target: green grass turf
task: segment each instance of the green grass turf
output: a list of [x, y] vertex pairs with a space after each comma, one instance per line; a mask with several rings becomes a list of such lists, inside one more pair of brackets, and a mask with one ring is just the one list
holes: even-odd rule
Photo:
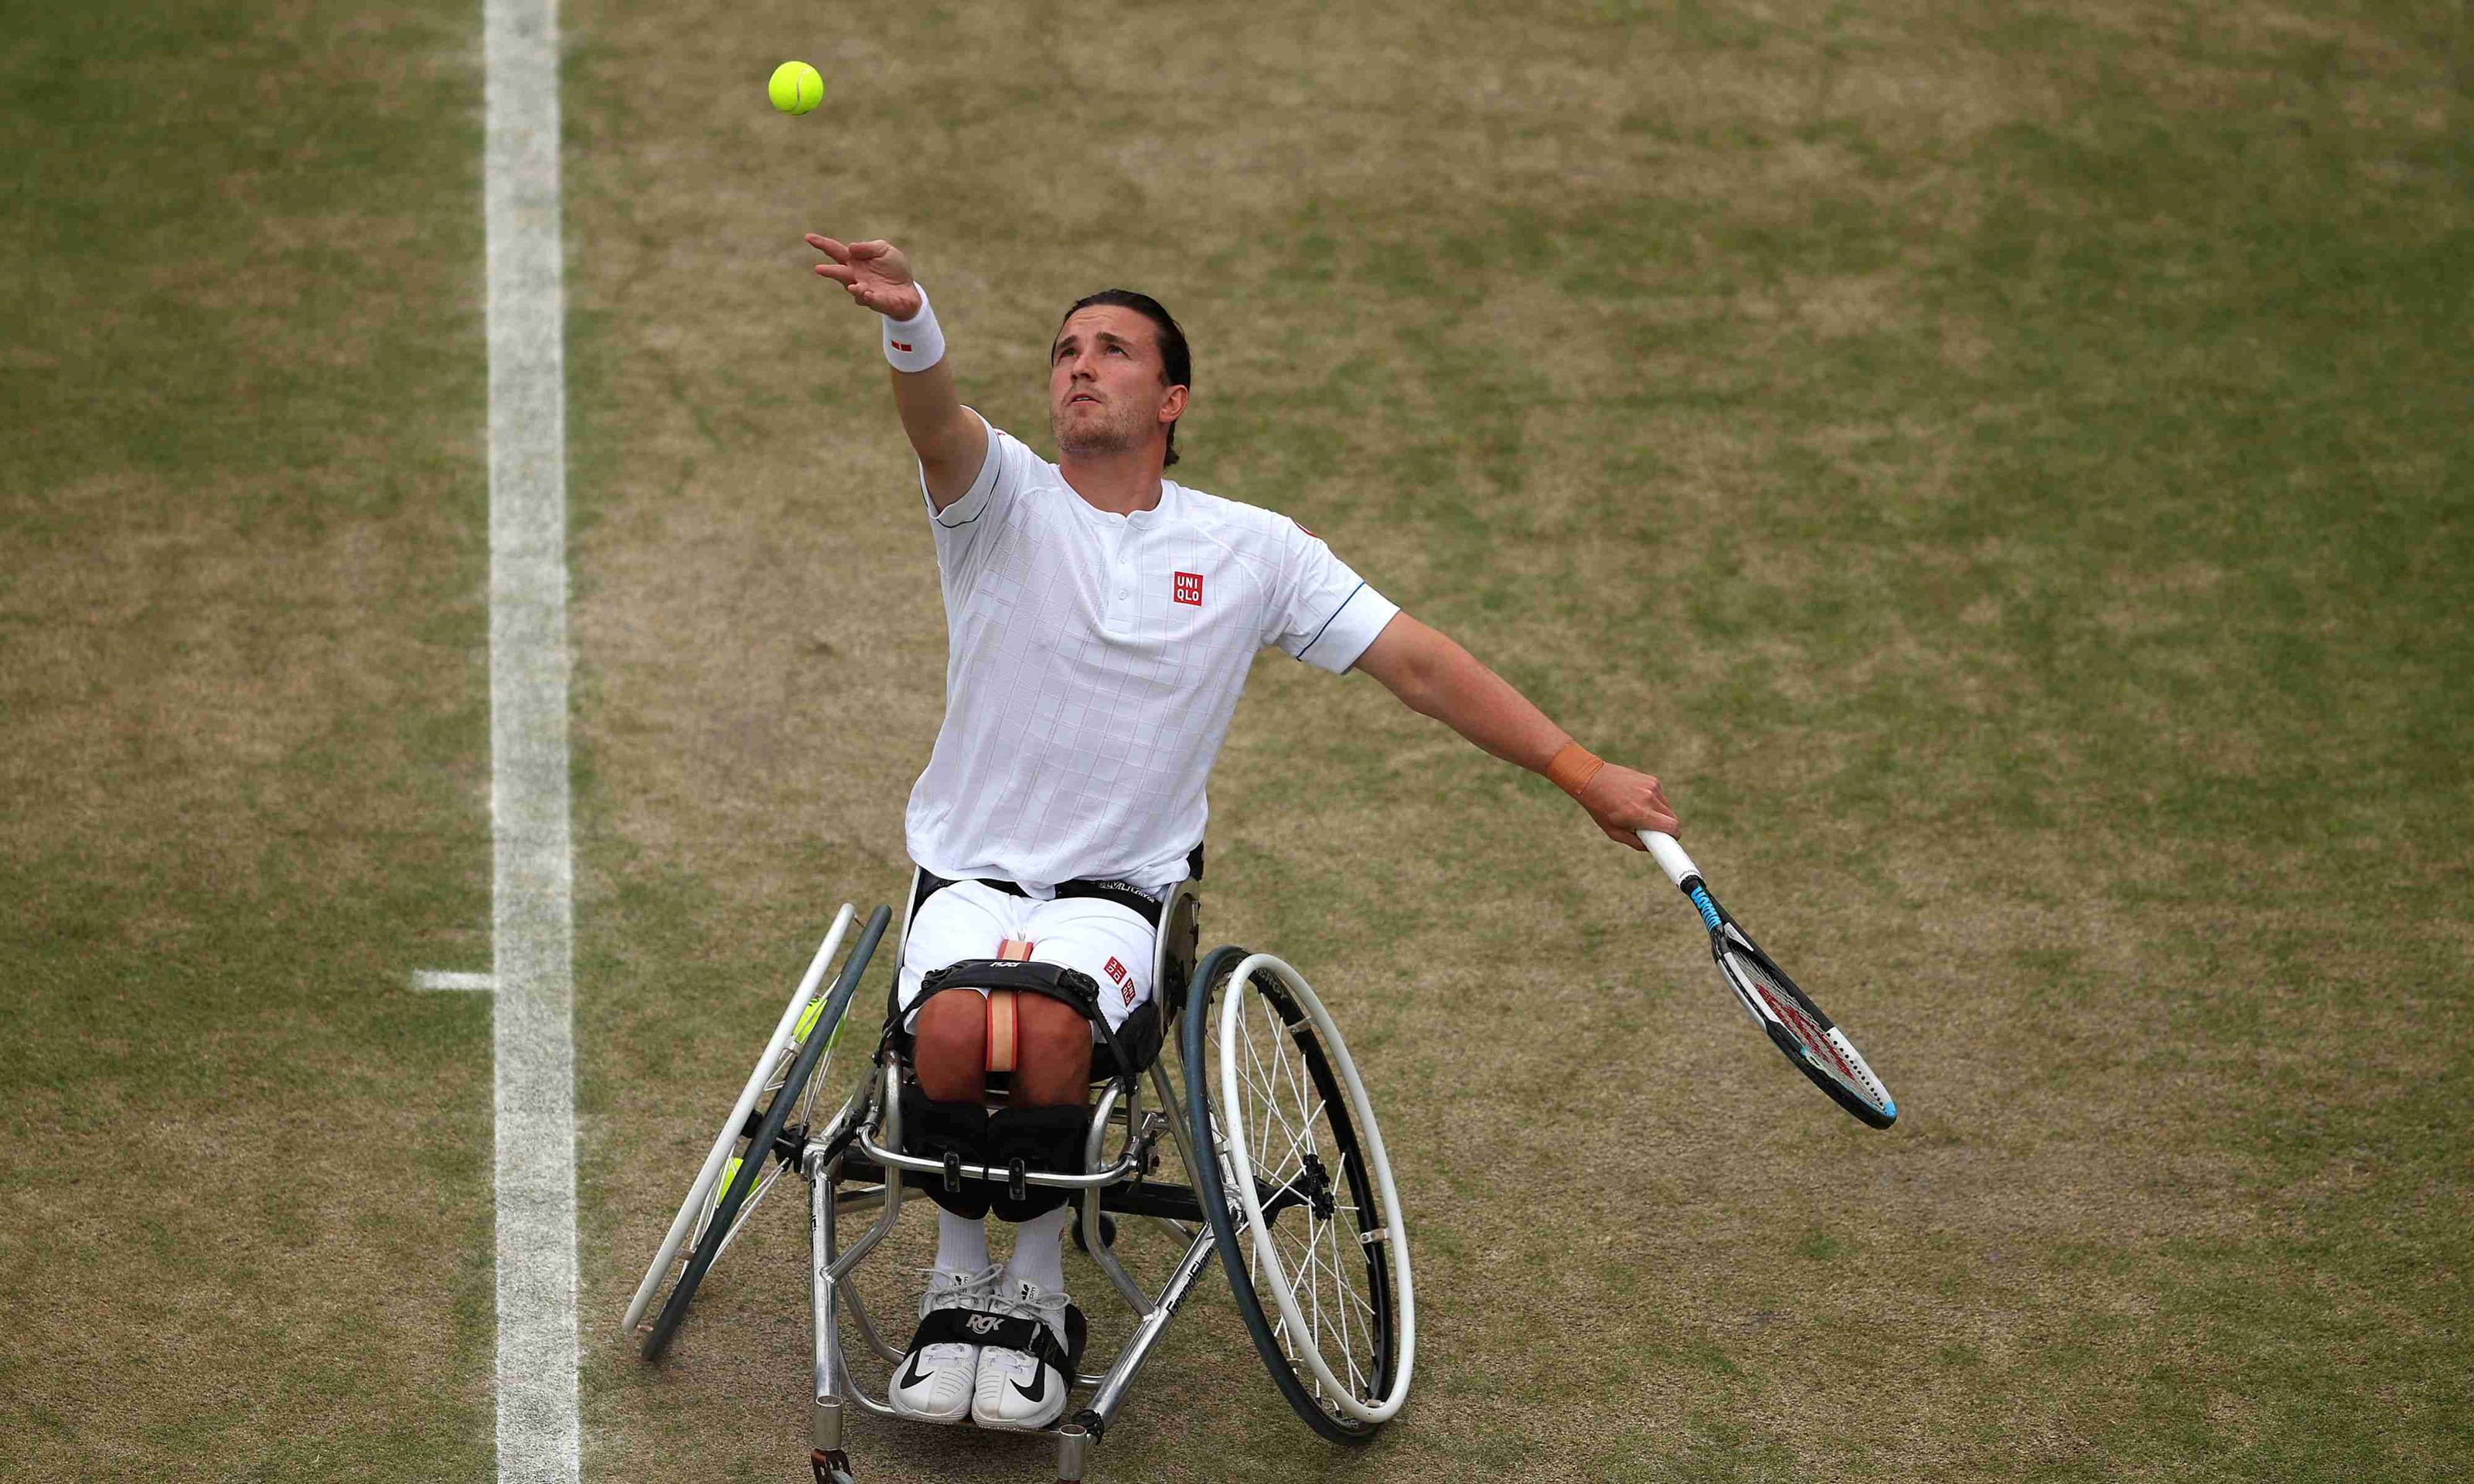
[[477, 997], [410, 993], [408, 969], [489, 967], [477, 49], [468, 8], [257, 4], [178, 10], [112, 3], [13, 14], [0, 58], [0, 1473], [12, 1478], [475, 1479], [491, 1468], [489, 1010]]
[[[581, 536], [588, 1141], [589, 1274], [640, 1263], [811, 933], [837, 901], [899, 889], [899, 803], [935, 724], [942, 648], [932, 568], [867, 323], [804, 277], [803, 228], [904, 242], [936, 295], [968, 396], [1042, 446], [1041, 347], [1064, 301], [1112, 281], [1159, 293], [1193, 331], [1199, 380], [1183, 478], [1299, 515], [1388, 592], [1490, 658], [1598, 750], [1665, 774], [1718, 889], [1850, 1024], [1908, 1108], [1895, 1134], [1862, 1132], [1798, 1083], [1725, 1004], [1686, 912], [1551, 794], [1402, 711], [1374, 686], [1266, 661], [1216, 778], [1208, 939], [1278, 946], [1319, 980], [1367, 1051], [1410, 1201], [1424, 1301], [1417, 1399], [1370, 1454], [1334, 1456], [1286, 1419], [1221, 1300], [1194, 1304], [1102, 1454], [1109, 1477], [1401, 1477], [1482, 1467], [1568, 1478], [2437, 1476], [2464, 1454], [2464, 723], [2466, 172], [2448, 9], [1597, 6], [1199, 17], [1183, 8], [933, 8], [849, 29], [779, 5], [683, 18], [600, 5], [570, 12]], [[709, 1288], [679, 1354], [658, 1373], [594, 1346], [592, 1466], [794, 1477], [805, 1368], [796, 1223], [786, 1216]], [[868, 1427], [853, 1446], [863, 1472], [990, 1479], [1037, 1473], [1037, 1451], [979, 1437]], [[756, 86], [783, 55], [820, 65], [827, 105], [799, 122], [764, 112]]]
[[[1665, 776], [1716, 888], [1859, 1039], [1906, 1109], [1887, 1136], [1841, 1118], [1764, 1048], [1717, 988], [1687, 910], [1552, 794], [1400, 709], [1372, 683], [1265, 661], [1217, 776], [1206, 938], [1278, 948], [1322, 986], [1370, 1070], [1409, 1207], [1422, 1296], [1419, 1390], [1371, 1450], [1335, 1454], [1288, 1419], [1218, 1293], [1191, 1303], [1098, 1457], [1098, 1477], [1986, 1478], [2442, 1478], [2471, 1452], [2465, 1342], [2468, 907], [2466, 327], [2474, 276], [2463, 12], [2444, 6], [1571, 5], [1325, 14], [1308, 7], [925, 7], [860, 21], [764, 4], [566, 8], [587, 1475], [802, 1479], [807, 1318], [796, 1219], [772, 1209], [708, 1287], [667, 1365], [647, 1371], [611, 1331], [638, 1269], [832, 905], [899, 890], [901, 800], [935, 729], [943, 647], [930, 556], [868, 323], [806, 275], [801, 229], [892, 236], [916, 251], [974, 403], [1044, 448], [1038, 366], [1061, 305], [1109, 281], [1159, 293], [1194, 333], [1199, 381], [1180, 473], [1198, 487], [1297, 513], [1395, 600], [1470, 644], [1598, 751]], [[4, 995], [0, 1472], [476, 1478], [490, 1469], [487, 1010], [400, 989], [407, 968], [481, 968], [488, 949], [476, 12], [294, 8], [29, 21], [2, 53], [12, 190], [0, 423]], [[860, 1426], [862, 1477], [1036, 1478], [1046, 1448], [970, 1433]], [[826, 108], [788, 121], [760, 92], [786, 55], [823, 69]], [[875, 1268], [878, 1308], [897, 1310], [913, 1241]]]

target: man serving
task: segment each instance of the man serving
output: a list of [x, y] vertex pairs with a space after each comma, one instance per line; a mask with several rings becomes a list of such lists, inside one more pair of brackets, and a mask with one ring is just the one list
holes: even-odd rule
[[[896, 404], [921, 470], [949, 629], [946, 715], [906, 811], [907, 849], [923, 875], [895, 985], [931, 1128], [971, 1127], [976, 1137], [1080, 1152], [1095, 1028], [1070, 1005], [1035, 995], [922, 993], [926, 976], [958, 960], [1010, 958], [1056, 965], [1084, 976], [1112, 1032], [1149, 999], [1161, 896], [1200, 868], [1207, 780], [1255, 652], [1267, 644], [1336, 675], [1356, 668], [1490, 753], [1547, 777], [1580, 803], [1608, 836], [1638, 850], [1637, 829], [1678, 830], [1657, 778], [1598, 760], [1454, 641], [1400, 611], [1293, 519], [1166, 481], [1192, 380], [1186, 338], [1167, 310], [1146, 295], [1110, 289], [1071, 305], [1050, 347], [1049, 410], [1058, 461], [1050, 463], [960, 403], [936, 320], [904, 252], [884, 241], [847, 243], [810, 234], [821, 275], [880, 318]], [[931, 1182], [940, 1233], [915, 1334], [889, 1394], [898, 1412], [922, 1420], [1030, 1430], [1061, 1414], [1082, 1328], [1063, 1290], [1064, 1189], [1031, 1186], [1029, 1199]], [[983, 1316], [1031, 1322], [1029, 1350], [975, 1342], [997, 1329]], [[1013, 1249], [1002, 1268], [988, 1255], [985, 1214], [1015, 1222]], [[993, 1116], [981, 1107], [989, 1068], [1010, 1072], [1010, 1104]]]

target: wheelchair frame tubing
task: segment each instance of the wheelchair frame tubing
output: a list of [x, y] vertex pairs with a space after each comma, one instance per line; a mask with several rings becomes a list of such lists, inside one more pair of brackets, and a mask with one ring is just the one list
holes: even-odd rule
[[[849, 1278], [858, 1264], [892, 1230], [903, 1205], [907, 1172], [876, 1163], [862, 1152], [873, 1140], [854, 1138], [851, 1151], [812, 1147], [800, 1172], [810, 1183], [813, 1366], [812, 1447], [815, 1455], [846, 1469], [843, 1436], [846, 1409], [853, 1406], [876, 1416], [896, 1417], [888, 1403], [865, 1393], [850, 1377], [838, 1304], [848, 1303], [881, 1358], [900, 1363], [875, 1336]], [[1103, 1244], [1091, 1254], [1137, 1315], [1137, 1327], [1103, 1375], [1077, 1375], [1071, 1385], [1096, 1388], [1089, 1405], [1064, 1418], [1051, 1433], [1057, 1441], [1059, 1480], [1080, 1480], [1090, 1449], [1097, 1447], [1169, 1324], [1195, 1287], [1215, 1252], [1216, 1236], [1207, 1222], [1193, 1234], [1155, 1300], [1142, 1291]], [[873, 1117], [889, 1149], [901, 1146], [899, 1067], [876, 1063], [857, 1096], [849, 1117], [854, 1133], [863, 1132]], [[861, 1193], [861, 1200], [883, 1203], [875, 1222], [846, 1249], [838, 1244], [837, 1216], [846, 1205], [838, 1185], [853, 1160], [884, 1180]], [[1091, 1153], [1103, 1138], [1115, 1097], [1113, 1083], [1094, 1111]], [[1176, 1105], [1164, 1063], [1155, 1061], [1151, 1070], [1153, 1093], [1173, 1111]], [[1189, 1140], [1174, 1111], [1166, 1118], [1190, 1173], [1195, 1167]], [[1102, 1193], [1116, 1186], [1095, 1187], [1085, 1217], [1095, 1238]], [[1141, 1184], [1139, 1167], [1119, 1180], [1122, 1186]], [[1139, 1133], [1131, 1116], [1127, 1121], [1129, 1145]]]

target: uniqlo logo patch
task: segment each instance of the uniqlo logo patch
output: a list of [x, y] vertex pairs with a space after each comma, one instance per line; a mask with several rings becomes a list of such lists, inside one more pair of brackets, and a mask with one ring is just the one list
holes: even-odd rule
[[1202, 602], [1202, 578], [1201, 574], [1178, 571], [1175, 574], [1174, 586], [1174, 599], [1176, 603], [1191, 606], [1201, 606]]
[[1123, 985], [1128, 978], [1128, 971], [1119, 960], [1111, 956], [1104, 965], [1105, 971], [1114, 982]]

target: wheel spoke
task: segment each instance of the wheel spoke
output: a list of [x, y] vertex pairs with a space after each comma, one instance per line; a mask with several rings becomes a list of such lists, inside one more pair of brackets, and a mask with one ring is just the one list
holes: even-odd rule
[[[1249, 1135], [1268, 1132], [1261, 1117], [1261, 1111], [1268, 1107], [1273, 1117], [1279, 1121], [1282, 1134], [1290, 1133], [1289, 1124], [1279, 1106], [1279, 1094], [1273, 1085], [1274, 1075], [1264, 1066], [1253, 1040], [1249, 1035], [1245, 1041], [1249, 1066], [1246, 1076], [1249, 1106], [1256, 1111], [1246, 1132]], [[1249, 1137], [1249, 1143], [1257, 1141]]]
[[1362, 1310], [1366, 1308], [1364, 1301], [1351, 1283], [1339, 1246], [1341, 1238], [1336, 1224], [1331, 1227], [1330, 1239], [1333, 1249], [1330, 1259], [1336, 1289], [1334, 1308], [1340, 1333], [1343, 1358], [1347, 1366], [1352, 1393], [1364, 1399], [1369, 1383], [1359, 1363], [1356, 1345], [1362, 1341], [1369, 1344], [1370, 1352], [1372, 1330], [1370, 1321], [1361, 1321], [1352, 1336], [1349, 1307], [1353, 1304]]
[[1362, 1296], [1352, 1287], [1348, 1289], [1349, 1297], [1364, 1313], [1370, 1339], [1372, 1328], [1377, 1318], [1376, 1311], [1370, 1300]]
[[[1264, 1010], [1271, 1046], [1272, 1065], [1265, 1069], [1257, 1054], [1255, 1065], [1263, 1074], [1262, 1092], [1281, 1126], [1281, 1132], [1290, 1136], [1291, 1147], [1295, 1147], [1298, 1135], [1282, 1105], [1288, 1080], [1285, 1065], [1286, 1042], [1266, 1003]], [[1249, 1041], [1249, 1055], [1255, 1051], [1250, 1037]]]
[[[1306, 1301], [1299, 1306], [1310, 1334], [1309, 1342], [1320, 1352], [1318, 1340], [1322, 1327], [1319, 1275], [1313, 1252], [1314, 1225], [1310, 1220], [1298, 1248], [1297, 1259], [1291, 1262], [1291, 1293]], [[1303, 1294], [1298, 1293], [1302, 1282]]]
[[1295, 1054], [1295, 1078], [1298, 1106], [1302, 1107], [1310, 1100], [1318, 1100], [1304, 1050], [1298, 1045], [1294, 1037], [1283, 1037], [1287, 1049]]
[[[1280, 1157], [1279, 1167], [1284, 1170], [1295, 1169], [1300, 1176], [1305, 1168], [1300, 1151], [1300, 1144], [1311, 1141], [1311, 1131], [1292, 1139]], [[1303, 1153], [1319, 1153], [1320, 1145], [1304, 1149]], [[1281, 1182], [1284, 1186], [1294, 1183], [1295, 1175]], [[1297, 1157], [1292, 1164], [1292, 1157]]]
[[1363, 1378], [1356, 1364], [1350, 1333], [1348, 1307], [1343, 1300], [1353, 1300], [1357, 1297], [1348, 1282], [1348, 1276], [1342, 1264], [1339, 1249], [1339, 1227], [1337, 1221], [1325, 1221], [1323, 1225], [1325, 1237], [1331, 1248], [1329, 1261], [1336, 1289], [1334, 1310], [1338, 1322], [1343, 1358], [1348, 1367], [1352, 1393], [1363, 1393]]

